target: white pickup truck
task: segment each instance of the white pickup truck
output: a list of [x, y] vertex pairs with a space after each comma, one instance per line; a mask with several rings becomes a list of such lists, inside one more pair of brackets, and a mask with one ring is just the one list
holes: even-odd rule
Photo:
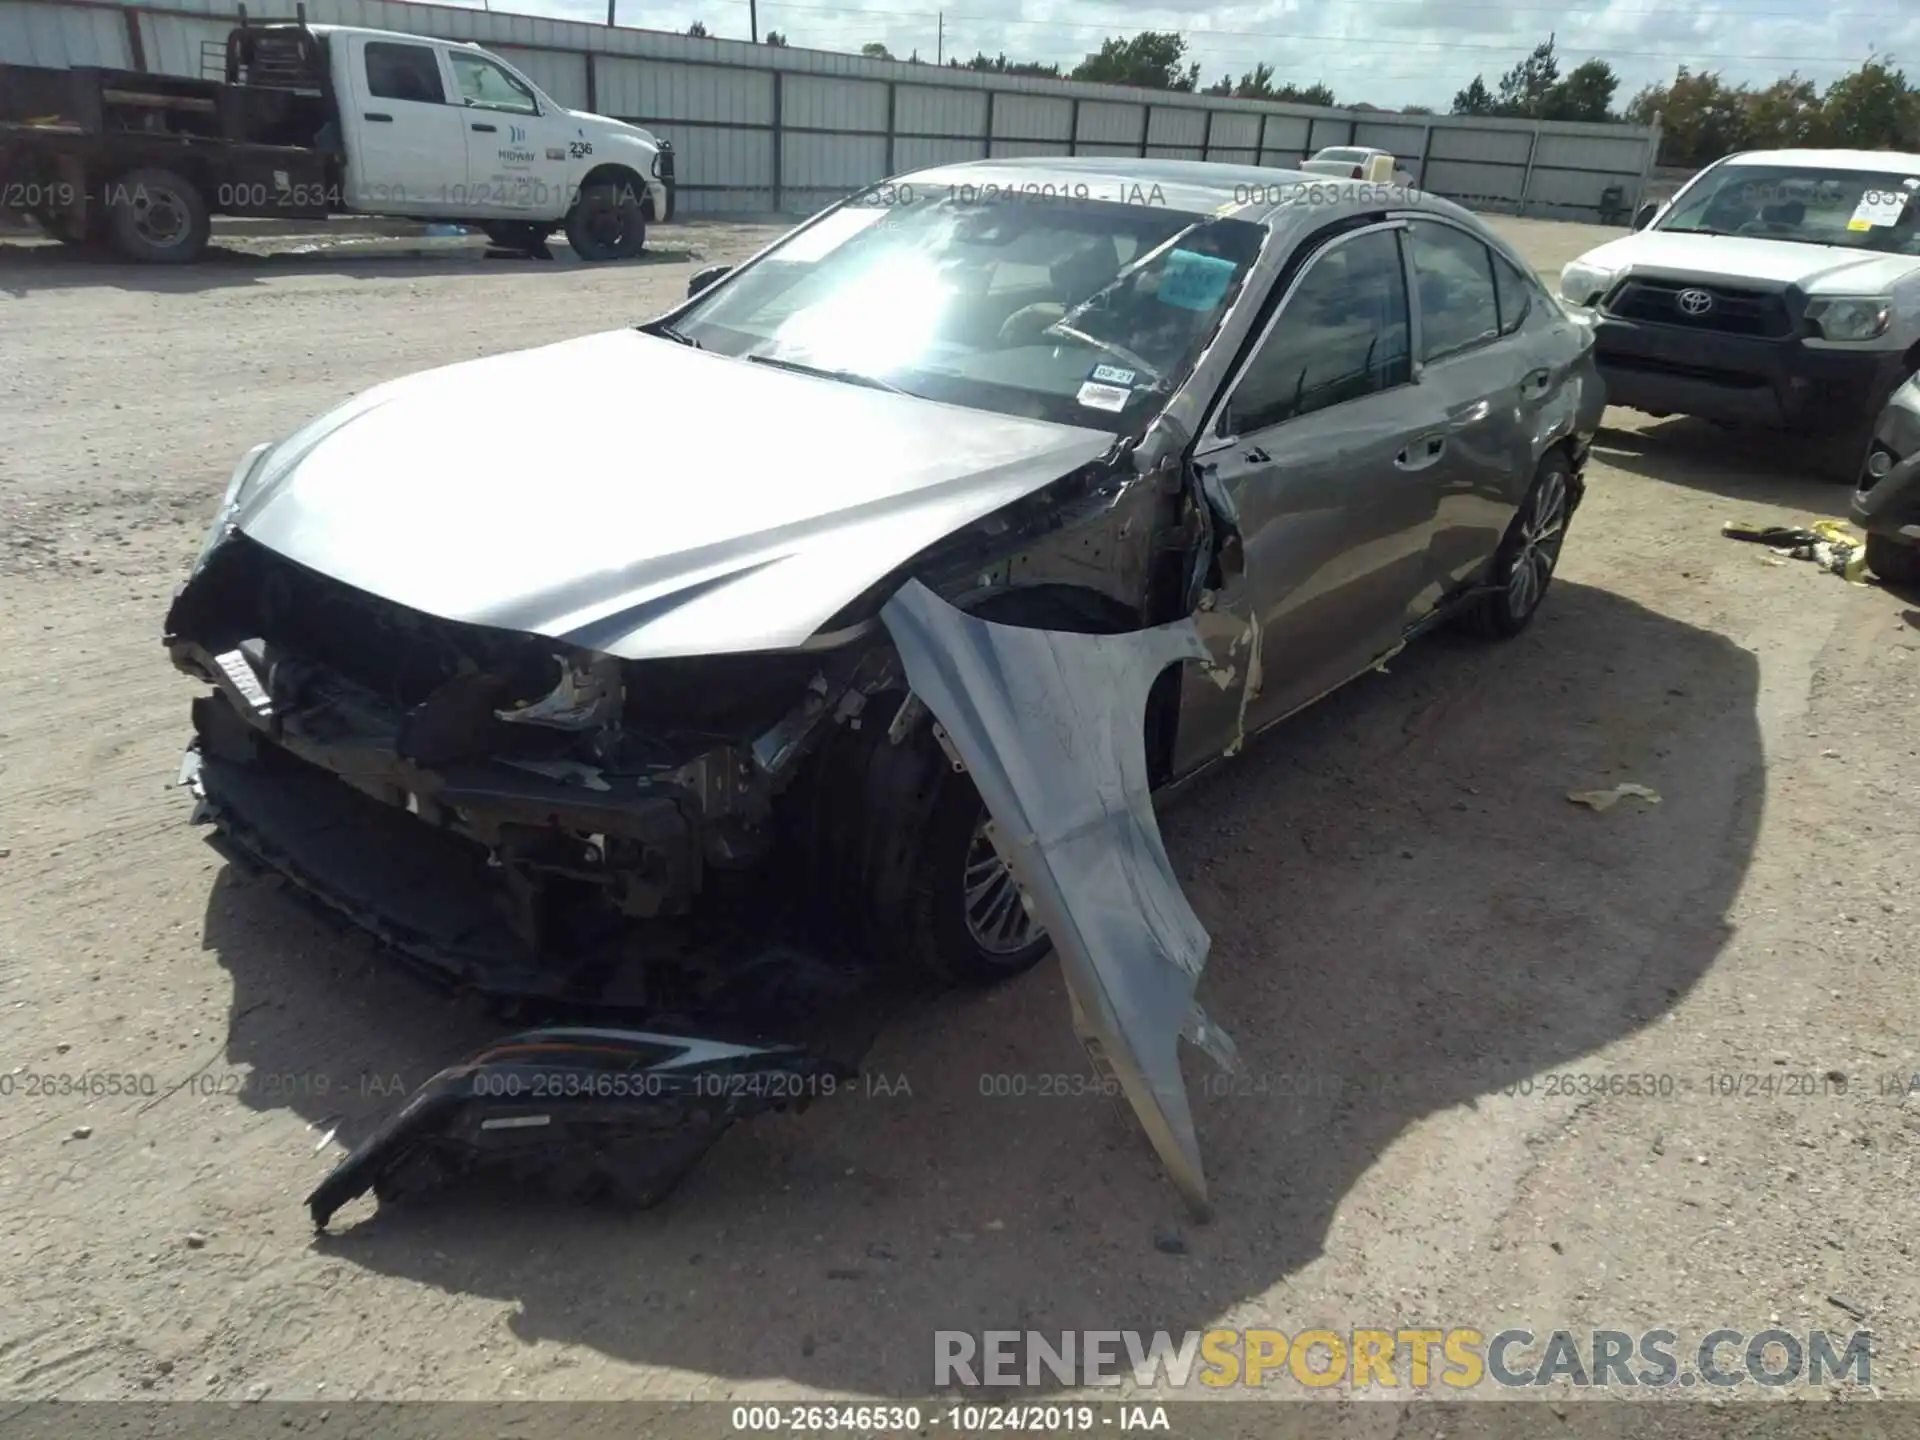
[[1766, 427], [1815, 436], [1825, 442], [1819, 468], [1836, 482], [1858, 480], [1875, 422], [1892, 395], [1920, 366], [1920, 155], [1856, 150], [1779, 150], [1736, 154], [1716, 162], [1688, 181], [1665, 206], [1647, 205], [1635, 216], [1635, 233], [1607, 242], [1566, 265], [1560, 278], [1562, 298], [1594, 320], [1597, 359], [1612, 403], [1660, 416], [1689, 414], [1727, 425]]
[[76, 244], [105, 239], [129, 259], [165, 263], [191, 262], [205, 250], [213, 214], [294, 219], [365, 215], [467, 223], [484, 229], [497, 244], [538, 253], [558, 228], [583, 260], [619, 259], [640, 253], [648, 222], [671, 219], [674, 202], [672, 146], [637, 126], [559, 105], [510, 64], [472, 44], [368, 29], [297, 23], [251, 25], [243, 23], [229, 34], [219, 80], [86, 68], [62, 69], [0, 65], [0, 209], [30, 213], [52, 236]]

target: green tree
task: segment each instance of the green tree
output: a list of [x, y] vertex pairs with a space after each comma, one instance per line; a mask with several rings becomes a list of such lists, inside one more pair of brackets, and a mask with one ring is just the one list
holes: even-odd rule
[[1552, 87], [1544, 98], [1536, 118], [1594, 122], [1603, 122], [1612, 118], [1612, 104], [1620, 80], [1606, 60], [1590, 59], [1578, 65]]
[[1072, 70], [1068, 78], [1090, 82], [1126, 85], [1152, 89], [1190, 92], [1198, 88], [1199, 63], [1185, 64], [1186, 44], [1180, 33], [1144, 31], [1130, 38], [1109, 37], [1098, 51]]
[[698, 38], [710, 38], [709, 33], [703, 22], [696, 19], [688, 28], [686, 34], [691, 37]]
[[1452, 103], [1452, 113], [1456, 115], [1490, 115], [1495, 113], [1496, 101], [1481, 77], [1477, 74], [1469, 85], [1456, 93]]
[[1560, 78], [1553, 40], [1550, 36], [1500, 78], [1494, 114], [1519, 117], [1538, 117], [1542, 114]]
[[787, 40], [779, 31], [770, 30], [765, 37], [764, 43], [769, 46], [776, 47], [785, 47], [789, 44]]
[[890, 59], [894, 58], [886, 46], [880, 42], [868, 42], [861, 47], [860, 54], [868, 58], [885, 59]]
[[1635, 124], [1650, 124], [1657, 114], [1664, 126], [1660, 158], [1662, 164], [1697, 168], [1749, 144], [1748, 113], [1745, 90], [1725, 85], [1716, 72], [1693, 73], [1681, 65], [1670, 85], [1645, 87], [1626, 107], [1626, 119]]
[[1273, 99], [1276, 94], [1273, 83], [1274, 67], [1261, 61], [1253, 70], [1242, 75], [1233, 92], [1236, 97], [1252, 99]]
[[1432, 108], [1424, 105], [1408, 105], [1402, 107], [1401, 113], [1411, 115], [1431, 115], [1435, 113]]
[[1903, 72], [1893, 66], [1891, 59], [1868, 59], [1860, 69], [1831, 82], [1820, 103], [1822, 126], [1829, 143], [1850, 148], [1910, 150], [1920, 143], [1920, 95], [1909, 85]]
[[1303, 87], [1289, 83], [1281, 86], [1270, 98], [1280, 101], [1334, 108], [1337, 104], [1335, 94], [1322, 82]]
[[1036, 62], [1011, 62], [1003, 52], [994, 57], [989, 57], [983, 52], [978, 52], [971, 60], [963, 62], [957, 57], [947, 60], [947, 67], [994, 73], [1017, 74], [1056, 78], [1061, 74], [1058, 64], [1043, 64]]
[[1787, 148], [1818, 143], [1824, 130], [1821, 102], [1815, 84], [1794, 72], [1761, 89], [1745, 93], [1742, 97], [1745, 113], [1744, 130], [1748, 143], [1760, 148]]

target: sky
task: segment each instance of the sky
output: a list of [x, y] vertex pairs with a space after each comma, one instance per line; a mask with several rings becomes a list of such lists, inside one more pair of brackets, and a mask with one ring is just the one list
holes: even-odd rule
[[[850, 52], [876, 39], [897, 56], [970, 58], [976, 51], [1072, 66], [1110, 37], [1147, 29], [1180, 31], [1206, 83], [1270, 62], [1279, 82], [1326, 83], [1343, 103], [1362, 101], [1390, 109], [1416, 103], [1445, 110], [1456, 92], [1479, 73], [1491, 89], [1501, 73], [1552, 32], [1563, 73], [1585, 58], [1605, 58], [1622, 80], [1616, 103], [1623, 104], [1646, 83], [1670, 80], [1677, 65], [1718, 70], [1727, 81], [1768, 82], [1793, 70], [1823, 86], [1874, 53], [1908, 63], [1909, 79], [1920, 83], [1920, 0], [1701, 0], [1697, 5], [1625, 0], [1606, 5], [1555, 5], [1546, 0], [1344, 0], [1338, 7], [1279, 0], [1176, 9], [1137, 0], [951, 0], [941, 40], [940, 0], [899, 0], [891, 6], [860, 0], [757, 0], [760, 33], [777, 28], [793, 45]], [[617, 0], [619, 23], [682, 32], [697, 18], [715, 38], [749, 38], [749, 0]], [[605, 0], [483, 0], [491, 9], [605, 22]]]

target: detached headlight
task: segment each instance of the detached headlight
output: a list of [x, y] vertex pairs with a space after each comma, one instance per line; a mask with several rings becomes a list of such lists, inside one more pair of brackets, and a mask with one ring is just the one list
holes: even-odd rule
[[211, 553], [225, 537], [234, 514], [264, 467], [264, 461], [274, 446], [270, 443], [261, 443], [248, 451], [233, 471], [215, 516], [204, 538], [192, 572], [198, 574]]
[[1571, 304], [1583, 307], [1591, 307], [1599, 300], [1614, 279], [1612, 272], [1576, 260], [1563, 267], [1560, 279], [1560, 294]]
[[1833, 341], [1865, 341], [1877, 338], [1887, 332], [1891, 316], [1891, 300], [1886, 297], [1815, 298], [1808, 306], [1807, 317], [1823, 338]]

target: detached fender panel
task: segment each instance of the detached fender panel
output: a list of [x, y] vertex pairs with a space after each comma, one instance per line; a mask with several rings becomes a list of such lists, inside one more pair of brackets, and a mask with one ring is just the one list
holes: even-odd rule
[[767, 1109], [800, 1108], [853, 1072], [795, 1047], [742, 1045], [718, 1040], [624, 1029], [552, 1028], [511, 1035], [427, 1081], [400, 1109], [356, 1147], [312, 1193], [307, 1203], [316, 1226], [323, 1229], [340, 1207], [372, 1189], [385, 1200], [460, 1183], [486, 1169], [504, 1170], [518, 1180], [556, 1182], [569, 1193], [609, 1193], [645, 1206], [662, 1199], [736, 1120]]
[[1143, 731], [1149, 690], [1170, 663], [1210, 658], [1192, 619], [1132, 633], [1090, 636], [991, 624], [949, 606], [918, 581], [910, 581], [881, 610], [914, 691], [940, 723], [991, 814], [993, 841], [1018, 878], [1061, 957], [1078, 1028], [1098, 1064], [1109, 1064], [1180, 1193], [1198, 1216], [1208, 1213], [1207, 1185], [1177, 1052], [1183, 1034], [1230, 1069], [1237, 1064], [1230, 1042], [1209, 1024], [1193, 999], [1211, 942], [1172, 873], [1153, 811]]

